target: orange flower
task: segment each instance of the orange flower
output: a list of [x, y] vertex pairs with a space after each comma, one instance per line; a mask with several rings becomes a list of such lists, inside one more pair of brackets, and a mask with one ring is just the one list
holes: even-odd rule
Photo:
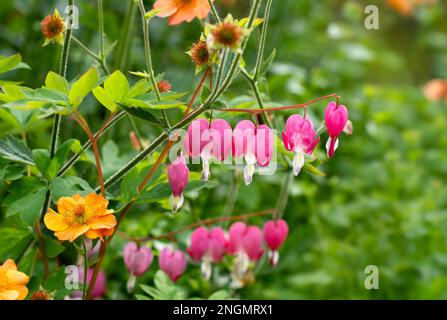
[[196, 17], [200, 19], [204, 19], [208, 14], [211, 8], [210, 7], [208, 0], [158, 0], [154, 3], [153, 8], [159, 10], [158, 16], [162, 17], [166, 17], [170, 16], [169, 23], [171, 25], [176, 25], [181, 23], [185, 21], [190, 22]]
[[57, 205], [58, 213], [50, 208], [44, 218], [44, 222], [47, 228], [55, 232], [55, 236], [61, 241], [66, 240], [72, 242], [77, 238], [83, 234], [90, 239], [101, 238], [113, 234], [117, 222], [112, 210], [107, 209], [108, 202], [103, 196], [92, 193], [84, 198], [78, 194], [68, 197], [63, 197], [58, 200]]
[[29, 277], [22, 272], [18, 271], [16, 265], [14, 261], [8, 258], [3, 265], [0, 265], [0, 300], [24, 300], [28, 293], [28, 290], [26, 286], [29, 281]]

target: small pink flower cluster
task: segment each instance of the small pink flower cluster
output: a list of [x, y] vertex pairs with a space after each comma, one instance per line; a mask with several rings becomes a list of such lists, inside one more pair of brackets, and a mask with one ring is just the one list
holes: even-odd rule
[[[199, 227], [192, 232], [187, 252], [193, 262], [201, 262], [201, 270], [204, 277], [209, 280], [212, 271], [211, 264], [220, 262], [226, 254], [235, 256], [233, 273], [242, 276], [246, 273], [251, 262], [256, 262], [262, 257], [265, 251], [263, 241], [269, 248], [269, 261], [272, 266], [277, 265], [279, 257], [278, 250], [285, 240], [288, 234], [288, 226], [286, 221], [280, 219], [268, 221], [264, 226], [263, 230], [256, 226], [248, 225], [242, 222], [233, 223], [230, 227], [227, 235], [221, 227], [215, 227], [210, 230], [203, 226]], [[151, 250], [147, 247], [139, 247], [133, 242], [129, 242], [124, 249], [124, 261], [130, 274], [127, 291], [132, 292], [135, 284], [135, 278], [145, 273], [151, 265], [153, 258]], [[160, 251], [159, 260], [159, 266], [169, 277], [174, 282], [178, 280], [185, 270], [187, 263], [186, 256], [182, 250], [166, 247]]]
[[[251, 183], [256, 164], [261, 167], [268, 166], [272, 158], [274, 141], [274, 135], [268, 125], [255, 125], [251, 120], [243, 120], [238, 123], [233, 130], [228, 122], [222, 119], [215, 119], [211, 123], [205, 119], [197, 119], [190, 124], [183, 142], [186, 155], [192, 158], [200, 158], [202, 163], [202, 179], [208, 181], [210, 174], [209, 164], [211, 159], [222, 161], [226, 159], [231, 155], [237, 159], [243, 159], [246, 164], [244, 168], [244, 180], [247, 185]], [[320, 139], [316, 132], [310, 119], [294, 114], [287, 119], [282, 135], [283, 144], [287, 150], [295, 153], [292, 164], [294, 176], [298, 175], [305, 163], [305, 154], [311, 155], [316, 147]], [[329, 137], [326, 146], [328, 158], [332, 158], [339, 143], [339, 137], [342, 132], [352, 133], [352, 125], [348, 118], [348, 109], [344, 106], [331, 101], [325, 111], [325, 122]], [[184, 156], [180, 154], [176, 160], [171, 164], [168, 170], [168, 178], [172, 189], [171, 204], [174, 213], [183, 205], [183, 192], [188, 182], [189, 172]]]

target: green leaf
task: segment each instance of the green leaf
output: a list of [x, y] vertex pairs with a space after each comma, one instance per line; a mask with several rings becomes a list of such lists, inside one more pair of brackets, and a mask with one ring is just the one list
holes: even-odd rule
[[121, 102], [129, 90], [129, 86], [128, 82], [126, 78], [122, 72], [117, 70], [107, 78], [104, 83], [104, 89], [109, 96], [116, 102]]
[[34, 165], [34, 163], [31, 150], [27, 147], [23, 141], [9, 134], [7, 134], [5, 139], [0, 140], [0, 156], [6, 159], [16, 162], [23, 163], [29, 165]]
[[32, 151], [33, 157], [34, 162], [39, 171], [44, 177], [48, 178], [49, 176], [49, 169], [51, 162], [50, 154], [48, 150], [46, 149], [36, 149]]
[[119, 106], [112, 98], [112, 97], [108, 95], [104, 88], [98, 86], [93, 89], [93, 94], [98, 101], [104, 106], [112, 112], [114, 112]]
[[155, 286], [156, 288], [145, 285], [140, 285], [141, 289], [151, 297], [155, 300], [178, 300], [185, 299], [186, 295], [182, 290], [175, 285], [163, 271], [159, 270], [156, 274], [154, 280]]
[[272, 53], [270, 54], [268, 58], [265, 59], [261, 65], [259, 72], [259, 76], [264, 78], [270, 68], [275, 58], [276, 54], [276, 49], [273, 49]]
[[29, 230], [25, 230], [14, 228], [4, 228], [4, 227], [0, 229], [0, 243], [2, 244], [0, 247], [0, 261], [4, 262], [6, 259], [10, 258], [16, 260], [21, 254], [25, 249], [27, 245], [32, 238], [32, 234]]
[[18, 53], [8, 57], [0, 57], [0, 74], [3, 73], [4, 73], [13, 69], [21, 62], [21, 55]]
[[209, 296], [208, 300], [227, 300], [229, 297], [229, 293], [225, 290], [220, 290], [215, 292], [210, 296]]
[[65, 250], [65, 248], [59, 241], [52, 239], [49, 237], [47, 236], [43, 236], [44, 240], [46, 249], [47, 256], [51, 259], [56, 257], [60, 254]]
[[[138, 187], [141, 183], [148, 172], [152, 167], [146, 163], [140, 163], [129, 172], [123, 179], [121, 185], [121, 193], [123, 198], [122, 201], [127, 202], [131, 200], [139, 194]], [[162, 167], [158, 167], [149, 180], [146, 185], [150, 185], [154, 183], [161, 175], [163, 171]]]
[[72, 86], [69, 93], [69, 101], [73, 108], [75, 109], [81, 104], [83, 100], [96, 86], [99, 79], [99, 75], [98, 72], [95, 68], [91, 68], [78, 79]]
[[211, 91], [209, 87], [205, 85], [202, 86], [201, 97], [201, 103], [203, 103], [207, 100], [211, 93]]
[[94, 191], [86, 181], [78, 177], [72, 176], [67, 177], [57, 177], [51, 181], [50, 190], [51, 194], [51, 198], [55, 201], [62, 197], [69, 197], [75, 194], [80, 194], [84, 196]]
[[17, 180], [23, 177], [25, 169], [23, 166], [19, 165], [7, 165], [5, 166], [0, 168], [0, 180], [10, 181]]
[[314, 175], [319, 176], [325, 176], [326, 174], [318, 169], [318, 168], [309, 163], [305, 163], [305, 165], [303, 167], [304, 170]]
[[65, 95], [69, 95], [70, 90], [70, 86], [68, 82], [65, 78], [54, 72], [50, 71], [47, 75], [46, 79], [45, 80], [45, 86], [48, 88], [56, 90], [61, 92], [65, 94]]
[[148, 297], [143, 295], [137, 294], [135, 294], [135, 298], [138, 300], [153, 300]]
[[120, 107], [127, 112], [132, 115], [138, 118], [146, 121], [150, 123], [158, 126], [163, 127], [165, 126], [164, 122], [159, 117], [155, 116], [154, 112], [143, 108], [133, 107], [128, 107], [121, 105]]
[[[8, 206], [6, 210], [6, 216], [8, 217], [14, 215], [19, 214], [21, 218], [25, 223], [32, 226], [40, 214], [45, 200], [45, 196], [47, 191], [47, 187], [40, 187], [33, 190], [29, 193], [23, 193], [23, 191], [13, 191], [17, 194], [19, 192], [23, 195]], [[6, 200], [8, 200], [9, 195]]]

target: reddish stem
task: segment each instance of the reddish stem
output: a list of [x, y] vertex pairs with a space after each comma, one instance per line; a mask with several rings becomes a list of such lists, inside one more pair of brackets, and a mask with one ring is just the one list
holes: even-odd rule
[[231, 108], [215, 109], [215, 110], [223, 112], [232, 112], [251, 113], [258, 114], [256, 113], [269, 112], [278, 111], [291, 110], [301, 108], [306, 108], [310, 105], [320, 101], [323, 100], [334, 97], [340, 98], [339, 97], [338, 95], [334, 93], [317, 98], [301, 104], [297, 104], [289, 106], [273, 107], [272, 108], [254, 109]]

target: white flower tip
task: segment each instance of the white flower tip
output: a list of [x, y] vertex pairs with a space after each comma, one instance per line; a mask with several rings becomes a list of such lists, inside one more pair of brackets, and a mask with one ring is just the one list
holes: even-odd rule
[[210, 176], [210, 173], [209, 162], [204, 160], [202, 162], [202, 166], [201, 179], [204, 181], [208, 181]]
[[183, 205], [184, 199], [183, 194], [182, 194], [179, 196], [175, 196], [172, 194], [171, 193], [170, 199], [170, 203], [172, 208], [172, 212], [174, 213], [178, 211], [181, 207]]
[[269, 264], [272, 266], [276, 266], [278, 264], [279, 260], [279, 252], [277, 250], [271, 251], [270, 249], [269, 254]]
[[201, 272], [203, 277], [207, 280], [209, 280], [211, 278], [212, 268], [211, 263], [208, 261], [202, 261], [201, 266]]
[[305, 160], [303, 152], [297, 152], [293, 159], [293, 170], [294, 176], [298, 176], [303, 166], [304, 166]]
[[136, 276], [132, 274], [131, 273], [127, 282], [127, 289], [128, 293], [132, 293], [134, 291], [136, 280]]
[[252, 164], [247, 164], [244, 168], [244, 181], [246, 185], [252, 184], [251, 183], [253, 179], [253, 175], [255, 170], [255, 166]]

